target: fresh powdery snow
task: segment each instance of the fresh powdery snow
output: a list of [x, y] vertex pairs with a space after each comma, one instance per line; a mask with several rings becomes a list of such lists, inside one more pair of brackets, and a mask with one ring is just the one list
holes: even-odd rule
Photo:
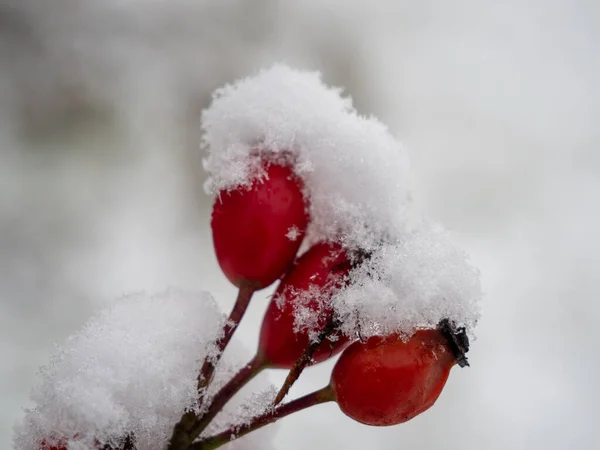
[[257, 168], [257, 159], [252, 157], [257, 151], [271, 152], [284, 157], [290, 154], [294, 160], [294, 170], [304, 180], [310, 205], [311, 225], [309, 239], [327, 238], [343, 240], [350, 247], [372, 247], [383, 236], [395, 233], [404, 226], [408, 186], [408, 162], [406, 153], [383, 124], [373, 118], [362, 117], [356, 113], [349, 98], [341, 96], [341, 90], [329, 88], [322, 83], [319, 73], [296, 71], [282, 65], [277, 65], [272, 68], [216, 91], [212, 105], [202, 114], [203, 146], [209, 151], [204, 165], [210, 177], [206, 186], [211, 193], [249, 183]]
[[[322, 240], [338, 241], [355, 257], [355, 264], [342, 287], [329, 300], [345, 334], [353, 338], [397, 332], [408, 336], [417, 328], [430, 328], [447, 318], [471, 332], [479, 317], [480, 284], [478, 272], [469, 264], [467, 256], [442, 227], [423, 218], [408, 226], [408, 163], [405, 151], [384, 125], [372, 117], [361, 117], [340, 90], [324, 86], [319, 73], [297, 71], [281, 64], [216, 91], [211, 107], [202, 113], [203, 146], [206, 151], [207, 189], [214, 194], [248, 184], [253, 177], [260, 176], [258, 155], [286, 161], [303, 181], [311, 222], [304, 246]], [[163, 450], [184, 408], [197, 408], [196, 379], [205, 356], [215, 356], [214, 342], [221, 332], [225, 319], [209, 293], [196, 294], [172, 289], [157, 295], [136, 295], [123, 298], [98, 314], [78, 333], [66, 341], [61, 350], [41, 372], [40, 384], [32, 391], [34, 405], [16, 431], [16, 450], [39, 450], [41, 441], [59, 437], [70, 439], [69, 450], [97, 448], [97, 442], [109, 444], [133, 431], [139, 450]], [[254, 387], [248, 404], [238, 396], [220, 413], [205, 434], [241, 424], [270, 406], [275, 390]], [[223, 384], [245, 360], [234, 347], [226, 351], [207, 397]], [[262, 431], [245, 436], [238, 445], [245, 450], [269, 446]], [[318, 323], [309, 308], [298, 308], [296, 328], [312, 328]], [[297, 240], [300, 231], [292, 227], [286, 237]]]
[[456, 246], [451, 234], [437, 224], [422, 222], [418, 227], [379, 248], [350, 274], [350, 283], [348, 287], [337, 292], [332, 301], [340, 319], [342, 329], [345, 334], [364, 338], [374, 335], [387, 335], [397, 331], [408, 336], [417, 328], [432, 328], [444, 318], [450, 319], [460, 326], [465, 326], [470, 333], [477, 320], [481, 293], [478, 270], [468, 264], [467, 255]]
[[[425, 219], [407, 226], [408, 194], [408, 159], [404, 148], [376, 118], [360, 116], [340, 90], [326, 86], [318, 72], [296, 71], [284, 65], [276, 65], [216, 91], [212, 104], [202, 115], [203, 146], [207, 152], [205, 167], [209, 175], [206, 187], [209, 192], [216, 193], [249, 184], [253, 177], [260, 176], [258, 154], [263, 153], [288, 161], [304, 182], [311, 222], [307, 235], [307, 241], [332, 240], [340, 242], [347, 248], [368, 256], [349, 278], [349, 286], [337, 294], [332, 301], [346, 333], [354, 338], [359, 330], [363, 337], [395, 331], [408, 335], [418, 327], [433, 327], [446, 317], [471, 331], [479, 316], [478, 302], [481, 295], [478, 272], [468, 264], [467, 255], [455, 245], [450, 235], [439, 226]], [[302, 314], [297, 320], [297, 329], [317, 322]]]
[[[52, 442], [52, 438], [69, 438], [69, 450], [97, 449], [96, 442], [111, 443], [131, 432], [135, 433], [137, 450], [164, 450], [173, 429], [186, 407], [197, 407], [196, 380], [204, 357], [210, 352], [214, 352], [213, 343], [224, 323], [224, 317], [209, 293], [192, 293], [176, 289], [170, 289], [157, 295], [138, 294], [122, 298], [90, 320], [81, 331], [69, 339], [41, 372], [41, 382], [31, 394], [36, 407], [27, 411], [24, 422], [16, 429], [15, 446], [16, 450], [39, 450], [41, 441]], [[233, 363], [227, 360], [234, 359], [237, 366], [249, 356], [235, 345], [225, 353], [225, 361], [220, 366], [225, 374], [231, 373]], [[239, 445], [246, 449], [265, 449], [265, 435], [259, 432], [240, 439]], [[234, 412], [240, 408], [240, 400], [236, 399], [222, 414], [233, 423], [237, 423]], [[229, 448], [236, 448], [237, 443], [231, 443]], [[222, 379], [226, 376], [218, 373], [217, 378]]]

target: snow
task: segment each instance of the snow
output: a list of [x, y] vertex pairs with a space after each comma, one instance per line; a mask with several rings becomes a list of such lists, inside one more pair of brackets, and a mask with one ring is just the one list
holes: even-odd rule
[[[202, 115], [203, 147], [207, 153], [204, 164], [209, 176], [206, 186], [208, 192], [215, 193], [249, 185], [253, 177], [260, 176], [258, 154], [287, 162], [303, 180], [311, 220], [306, 239], [310, 243], [326, 240], [340, 242], [347, 249], [370, 255], [349, 277], [349, 286], [334, 296], [334, 309], [343, 322], [343, 328], [347, 335], [354, 337], [359, 329], [364, 336], [394, 332], [410, 334], [417, 328], [433, 328], [445, 317], [471, 332], [478, 319], [481, 291], [478, 272], [469, 263], [467, 255], [459, 249], [442, 227], [424, 219], [415, 228], [408, 224], [410, 218], [420, 215], [410, 210], [408, 178], [408, 158], [404, 148], [376, 118], [360, 116], [339, 89], [326, 86], [318, 72], [299, 71], [279, 64], [216, 91], [211, 105]], [[317, 321], [302, 308], [297, 308], [296, 327], [311, 329]]]
[[341, 240], [349, 247], [372, 247], [380, 237], [403, 228], [408, 188], [408, 159], [403, 147], [376, 118], [360, 116], [353, 108], [351, 98], [341, 96], [341, 90], [325, 86], [318, 72], [296, 71], [284, 65], [276, 65], [271, 68], [216, 91], [211, 106], [202, 114], [203, 146], [208, 153], [204, 165], [209, 177], [205, 189], [213, 193], [249, 184], [257, 169], [256, 152], [272, 153], [281, 158], [293, 158], [295, 172], [305, 183], [306, 195], [310, 200], [311, 227], [308, 231], [308, 240], [313, 241], [324, 239]]
[[[83, 329], [69, 339], [41, 372], [41, 382], [31, 394], [36, 407], [26, 411], [24, 422], [16, 429], [15, 450], [39, 450], [40, 441], [55, 438], [69, 439], [69, 449], [96, 448], [93, 442], [111, 443], [131, 432], [135, 433], [138, 450], [163, 450], [185, 407], [197, 407], [196, 380], [204, 357], [215, 350], [212, 343], [221, 331], [224, 320], [211, 295], [205, 292], [194, 293], [176, 289], [170, 289], [156, 295], [138, 294], [125, 297], [100, 312], [87, 323]], [[258, 445], [250, 445], [252, 436], [244, 438], [246, 448], [263, 448]], [[235, 356], [240, 359], [239, 347]]]
[[408, 233], [401, 236], [394, 242], [380, 247], [361, 265], [350, 274], [350, 286], [337, 292], [332, 301], [346, 335], [355, 337], [358, 330], [362, 339], [374, 335], [388, 335], [392, 333], [399, 333], [409, 336], [418, 328], [433, 328], [443, 319], [450, 319], [457, 326], [463, 326], [471, 333], [479, 317], [479, 301], [482, 296], [478, 270], [469, 263], [468, 255], [458, 247], [453, 236], [438, 224], [431, 222], [422, 222]]

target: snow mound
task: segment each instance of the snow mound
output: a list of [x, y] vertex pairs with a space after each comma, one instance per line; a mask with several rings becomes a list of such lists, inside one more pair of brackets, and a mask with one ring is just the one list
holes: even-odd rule
[[197, 407], [196, 381], [204, 356], [214, 351], [213, 342], [221, 331], [224, 319], [210, 294], [170, 289], [157, 295], [138, 294], [126, 297], [115, 303], [90, 320], [81, 331], [67, 340], [62, 349], [41, 372], [42, 382], [33, 391], [32, 398], [36, 405], [33, 409], [26, 411], [24, 422], [17, 430], [15, 444], [16, 450], [39, 450], [42, 440], [65, 439], [69, 440], [69, 449], [95, 449], [98, 443], [116, 444], [131, 431], [135, 434], [138, 450], [162, 450], [171, 435], [172, 429], [186, 407]]
[[443, 319], [447, 319], [471, 332], [479, 319], [481, 290], [478, 270], [469, 263], [468, 255], [457, 246], [452, 236], [439, 225], [431, 222], [424, 222], [394, 242], [382, 245], [351, 273], [348, 287], [338, 291], [332, 300], [344, 333], [350, 336], [365, 338], [374, 335], [385, 335], [400, 333], [409, 336], [418, 328], [434, 328]]

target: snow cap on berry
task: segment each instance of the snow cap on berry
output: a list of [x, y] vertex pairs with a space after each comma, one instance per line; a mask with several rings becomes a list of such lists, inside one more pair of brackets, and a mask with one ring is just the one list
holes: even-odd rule
[[408, 187], [408, 159], [404, 149], [383, 124], [374, 118], [360, 116], [353, 107], [350, 98], [342, 96], [340, 89], [326, 87], [318, 72], [296, 71], [284, 65], [276, 65], [271, 68], [216, 91], [212, 104], [202, 115], [203, 145], [208, 154], [204, 164], [209, 176], [206, 187], [210, 193], [231, 189], [239, 185], [248, 184], [257, 171], [256, 152], [264, 152], [292, 161], [294, 172], [303, 179], [310, 202], [311, 225], [307, 237], [312, 242], [319, 240], [342, 241], [347, 248], [371, 247], [381, 236], [403, 230]]
[[423, 221], [410, 232], [400, 236], [394, 242], [384, 243], [359, 265], [350, 275], [351, 283], [347, 288], [338, 292], [333, 301], [344, 332], [350, 336], [359, 332], [363, 338], [375, 335], [386, 335], [399, 332], [409, 336], [418, 328], [433, 329], [444, 319], [471, 331], [479, 317], [479, 301], [482, 296], [478, 270], [470, 265], [467, 254], [457, 246], [451, 234], [437, 224]]
[[[481, 296], [478, 272], [469, 264], [466, 254], [457, 247], [448, 233], [440, 226], [424, 221], [413, 229], [407, 225], [409, 200], [407, 155], [403, 147], [390, 133], [386, 127], [374, 118], [360, 116], [353, 107], [350, 99], [342, 96], [340, 90], [325, 86], [319, 73], [296, 71], [284, 65], [275, 66], [216, 91], [212, 104], [202, 115], [203, 146], [208, 153], [204, 163], [208, 174], [207, 189], [211, 192], [231, 189], [240, 184], [247, 184], [257, 171], [256, 153], [264, 152], [287, 161], [303, 180], [310, 205], [310, 223], [306, 238], [306, 242], [330, 241], [339, 243], [352, 254], [360, 256], [356, 269], [350, 274], [347, 287], [338, 292], [334, 301], [334, 308], [347, 335], [353, 338], [359, 331], [363, 336], [401, 333], [409, 335], [419, 328], [435, 328], [441, 320], [447, 319], [470, 332], [479, 317], [478, 302]], [[296, 325], [310, 328], [311, 317], [296, 317]]]

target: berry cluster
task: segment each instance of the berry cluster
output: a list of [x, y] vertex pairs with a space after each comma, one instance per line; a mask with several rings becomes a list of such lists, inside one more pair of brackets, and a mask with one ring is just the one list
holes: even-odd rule
[[[431, 407], [441, 393], [452, 367], [467, 365], [465, 354], [468, 349], [468, 342], [464, 329], [455, 329], [449, 321], [443, 321], [437, 329], [418, 330], [409, 338], [398, 334], [382, 337], [374, 336], [363, 342], [358, 332], [355, 337], [340, 333], [340, 322], [330, 301], [335, 292], [347, 285], [353, 268], [369, 256], [346, 249], [338, 242], [318, 242], [296, 257], [310, 221], [302, 180], [294, 174], [293, 164], [270, 158], [268, 154], [261, 157], [259, 170], [248, 186], [220, 192], [214, 206], [211, 225], [217, 258], [224, 273], [242, 291], [246, 288], [251, 293], [281, 279], [263, 320], [257, 354], [212, 400], [188, 437], [192, 441], [201, 433], [229, 399], [248, 381], [264, 368], [281, 368], [290, 370], [287, 380], [276, 398], [272, 409], [242, 426], [196, 442], [188, 447], [197, 450], [213, 449], [294, 412], [327, 401], [336, 401], [343, 412], [354, 420], [370, 425], [381, 426], [395, 425], [407, 421]], [[303, 397], [278, 406], [305, 366], [321, 362], [342, 351], [342, 355], [335, 366], [328, 386]], [[227, 327], [235, 329], [241, 314], [237, 307], [245, 308], [250, 295], [240, 295]], [[298, 325], [298, 316], [309, 317], [310, 326]]]
[[[259, 168], [249, 184], [220, 192], [214, 205], [211, 224], [216, 255], [221, 268], [228, 279], [239, 288], [239, 294], [234, 307], [216, 343], [218, 353], [205, 360], [198, 378], [199, 409], [187, 411], [175, 426], [167, 450], [211, 450], [299, 410], [328, 401], [336, 401], [344, 414], [361, 423], [376, 426], [387, 426], [406, 422], [431, 407], [439, 396], [454, 365], [465, 366], [468, 343], [464, 329], [456, 329], [449, 320], [442, 321], [436, 329], [415, 330], [411, 338], [397, 333], [386, 336], [373, 336], [364, 341], [358, 331], [351, 337], [341, 332], [341, 319], [337, 316], [331, 301], [334, 294], [349, 284], [354, 269], [370, 257], [367, 253], [347, 249], [339, 242], [316, 242], [297, 257], [310, 222], [308, 203], [302, 181], [294, 172], [293, 162], [259, 154]], [[280, 280], [263, 320], [257, 352], [250, 362], [214, 395], [207, 395], [218, 362], [242, 318], [254, 292], [269, 286]], [[245, 424], [205, 438], [203, 433], [226, 404], [248, 381], [267, 368], [289, 369], [289, 375], [270, 409]], [[342, 351], [326, 387], [284, 404], [280, 404], [291, 386], [306, 366], [324, 361]], [[135, 436], [131, 434], [110, 445], [97, 445], [96, 450], [135, 450]], [[41, 441], [40, 450], [67, 450], [68, 445], [63, 439]]]
[[[202, 112], [202, 143], [207, 193], [216, 196], [211, 218], [215, 254], [224, 275], [239, 290], [230, 316], [224, 316], [209, 292], [191, 292], [175, 288], [159, 293], [128, 296], [102, 309], [64, 345], [51, 364], [41, 370], [42, 383], [31, 392], [35, 407], [27, 411], [14, 439], [17, 450], [211, 450], [299, 410], [334, 400], [344, 414], [361, 423], [383, 427], [407, 421], [434, 405], [454, 365], [466, 366], [467, 334], [478, 322], [481, 291], [478, 272], [445, 228], [425, 218], [411, 207], [407, 152], [382, 122], [360, 114], [340, 89], [325, 86], [320, 73], [300, 71], [278, 64], [215, 91], [210, 107]], [[229, 360], [236, 352], [230, 342], [255, 292], [271, 286], [275, 291], [265, 313], [255, 355], [235, 373]], [[340, 356], [326, 387], [284, 403], [290, 388], [307, 367], [336, 355]], [[265, 369], [287, 369], [287, 376], [275, 398], [257, 392], [240, 408], [238, 391]], [[243, 446], [263, 445], [260, 432], [239, 443]]]
[[[174, 428], [167, 450], [206, 450], [213, 449], [299, 410], [328, 401], [335, 401], [346, 415], [361, 423], [377, 426], [395, 425], [409, 420], [431, 407], [439, 396], [454, 364], [467, 365], [465, 354], [469, 347], [464, 329], [455, 329], [449, 321], [442, 321], [437, 329], [417, 330], [410, 338], [397, 334], [370, 337], [365, 342], [358, 331], [353, 337], [340, 333], [340, 322], [331, 303], [332, 296], [349, 283], [353, 269], [369, 258], [368, 254], [347, 249], [339, 242], [317, 242], [297, 257], [310, 221], [303, 180], [294, 173], [293, 163], [264, 154], [259, 156], [259, 168], [249, 184], [219, 193], [214, 205], [211, 224], [216, 255], [223, 273], [239, 290], [237, 301], [216, 344], [219, 353], [205, 360], [198, 378], [199, 410], [188, 410]], [[221, 355], [227, 346], [247, 307], [254, 292], [269, 286], [280, 280], [263, 320], [257, 353], [248, 364], [212, 397], [206, 395]], [[288, 368], [289, 374], [272, 407], [246, 424], [209, 437], [198, 438], [231, 398], [258, 373], [267, 368]], [[285, 404], [279, 405], [306, 365], [319, 363], [343, 351], [334, 368], [328, 386]], [[131, 434], [111, 444], [98, 445], [94, 450], [135, 450], [135, 436]], [[68, 442], [61, 438], [40, 442], [40, 450], [67, 450]], [[309, 318], [299, 324], [298, 317]]]

